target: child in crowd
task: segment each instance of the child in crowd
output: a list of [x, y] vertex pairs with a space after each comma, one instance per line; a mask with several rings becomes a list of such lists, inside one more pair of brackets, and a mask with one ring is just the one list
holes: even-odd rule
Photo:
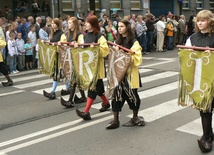
[[20, 71], [23, 71], [25, 67], [25, 44], [23, 39], [22, 38], [22, 33], [18, 33], [17, 36], [16, 42], [18, 50], [18, 67]]
[[30, 32], [28, 34], [28, 38], [30, 38], [31, 42], [33, 49], [32, 47], [33, 57], [32, 55], [33, 63], [33, 68], [34, 66], [37, 67], [37, 61], [35, 57], [36, 55], [35, 47], [37, 43], [36, 32], [35, 33], [36, 29], [35, 25], [31, 25], [30, 28]]
[[7, 43], [8, 47], [8, 52], [10, 60], [10, 72], [14, 74], [20, 72], [16, 69], [17, 59], [18, 51], [15, 39], [15, 34], [14, 32], [10, 32], [9, 35], [10, 38]]
[[33, 57], [32, 59], [33, 55], [33, 47], [31, 43], [31, 39], [29, 38], [26, 39], [25, 49], [26, 53], [25, 56], [26, 68], [27, 70], [32, 69], [32, 65]]

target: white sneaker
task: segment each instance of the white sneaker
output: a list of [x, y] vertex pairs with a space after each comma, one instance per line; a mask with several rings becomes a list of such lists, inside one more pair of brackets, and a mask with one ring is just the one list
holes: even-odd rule
[[17, 73], [20, 71], [16, 70], [14, 71]]
[[16, 72], [14, 71], [12, 71], [11, 74], [16, 74]]

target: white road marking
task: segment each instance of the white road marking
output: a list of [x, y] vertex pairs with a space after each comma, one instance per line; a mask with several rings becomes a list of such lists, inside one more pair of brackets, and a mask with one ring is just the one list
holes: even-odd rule
[[19, 90], [15, 91], [7, 93], [2, 93], [1, 92], [0, 97], [9, 95], [21, 93], [25, 92], [25, 90]]
[[[178, 131], [184, 132], [187, 133], [198, 136], [201, 136], [203, 132], [202, 130], [201, 119], [199, 118], [182, 126], [176, 129]], [[212, 125], [214, 128], [214, 121], [212, 121]]]

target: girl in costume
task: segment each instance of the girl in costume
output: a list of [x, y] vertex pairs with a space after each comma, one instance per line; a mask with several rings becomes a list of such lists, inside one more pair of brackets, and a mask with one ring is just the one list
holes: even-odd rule
[[[54, 18], [52, 21], [51, 25], [50, 42], [60, 42], [58, 41], [65, 42], [67, 40], [65, 35], [63, 31], [62, 30], [62, 25], [61, 21], [57, 18]], [[54, 99], [56, 98], [56, 94], [55, 93], [58, 83], [62, 77], [61, 78], [59, 65], [58, 58], [58, 53], [56, 53], [56, 61], [54, 62], [55, 64], [54, 71], [52, 77], [53, 75], [53, 80], [52, 91], [49, 93], [44, 90], [43, 91], [43, 95], [48, 98], [50, 99]], [[66, 82], [66, 86], [67, 90], [69, 88], [69, 84], [67, 83]]]
[[[79, 27], [78, 21], [76, 17], [71, 17], [68, 21], [68, 27], [67, 42], [76, 43], [76, 42], [80, 44], [83, 43], [84, 43], [83, 37], [84, 37], [82, 33], [80, 32]], [[61, 104], [66, 107], [69, 108], [73, 107], [73, 100], [72, 102], [75, 92], [76, 84], [72, 86], [71, 87], [68, 93], [70, 94], [69, 99], [70, 100], [66, 101], [62, 98], [61, 99]], [[79, 102], [78, 103], [81, 103], [86, 101], [86, 99], [85, 94], [83, 90], [79, 89], [80, 92], [82, 97], [78, 100]], [[62, 89], [61, 92], [61, 94], [65, 94], [66, 93], [67, 95], [67, 91]], [[76, 103], [78, 102], [74, 102]]]
[[85, 120], [89, 120], [91, 119], [89, 111], [91, 106], [93, 103], [97, 95], [102, 99], [103, 103], [102, 104], [102, 108], [98, 111], [102, 112], [107, 110], [110, 106], [110, 105], [105, 95], [104, 94], [104, 89], [103, 78], [105, 78], [105, 71], [104, 58], [108, 55], [109, 51], [108, 44], [107, 46], [107, 41], [104, 36], [100, 33], [100, 28], [98, 23], [98, 19], [96, 16], [92, 15], [93, 16], [88, 16], [86, 19], [86, 24], [85, 22], [87, 33], [84, 37], [84, 43], [99, 43], [100, 52], [99, 63], [98, 80], [96, 86], [96, 90], [88, 90], [88, 95], [85, 109], [82, 112], [77, 109], [76, 110], [77, 115]]
[[[188, 38], [185, 46], [192, 46], [207, 47], [214, 48], [214, 16], [212, 12], [208, 10], [202, 10], [197, 14], [195, 22], [195, 33], [193, 34]], [[203, 132], [203, 134], [199, 141], [198, 142], [199, 147], [202, 152], [210, 152], [212, 149], [214, 136], [212, 128], [212, 113], [214, 106], [214, 101], [212, 101], [208, 107], [212, 107], [209, 109], [208, 108], [206, 112], [202, 111], [200, 111], [201, 120]]]
[[[123, 125], [124, 126], [129, 127], [137, 125], [138, 126], [143, 126], [145, 125], [143, 117], [138, 117], [138, 113], [140, 106], [141, 101], [138, 94], [137, 90], [141, 85], [140, 78], [138, 70], [138, 66], [141, 65], [142, 61], [142, 55], [141, 51], [142, 49], [139, 43], [135, 38], [135, 35], [128, 20], [122, 19], [124, 20], [119, 21], [118, 26], [118, 34], [116, 42], [117, 44], [129, 49], [135, 53], [133, 54], [132, 55], [132, 62], [129, 71], [125, 77], [120, 85], [120, 89], [118, 85], [116, 89], [114, 92], [112, 103], [112, 109], [114, 117], [114, 120], [109, 123], [106, 127], [106, 129], [115, 129], [119, 127], [119, 112], [121, 111], [125, 101], [127, 101], [129, 107], [133, 112], [133, 118], [128, 122]], [[117, 98], [118, 93], [122, 93], [120, 95], [122, 99], [122, 100]]]

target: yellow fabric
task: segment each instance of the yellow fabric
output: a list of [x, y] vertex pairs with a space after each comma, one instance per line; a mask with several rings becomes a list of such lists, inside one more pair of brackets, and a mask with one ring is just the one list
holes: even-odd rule
[[130, 71], [128, 76], [129, 78], [130, 83], [131, 81], [131, 87], [132, 89], [139, 88], [140, 86], [139, 80], [140, 76], [139, 78], [138, 66], [141, 65], [142, 61], [142, 49], [138, 41], [135, 41], [132, 47], [131, 46], [131, 50], [135, 52], [136, 53], [132, 55], [132, 63]]
[[[95, 90], [98, 78], [98, 74], [97, 73], [99, 69], [99, 47], [95, 46], [96, 47], [90, 47], [80, 48], [82, 47], [76, 48], [72, 48], [72, 53], [71, 51], [73, 66], [74, 64], [74, 76], [71, 76], [71, 84], [72, 86], [75, 82], [77, 85], [77, 87], [83, 90]], [[92, 58], [94, 59], [89, 59]]]
[[98, 74], [98, 78], [101, 79], [105, 78], [105, 69], [104, 64], [105, 66], [104, 61], [104, 57], [106, 57], [109, 53], [109, 48], [107, 42], [107, 41], [104, 36], [101, 36], [98, 40], [100, 51], [99, 58], [99, 62], [98, 66], [99, 66]]
[[50, 76], [51, 77], [54, 71], [54, 63], [56, 60], [56, 54], [57, 46], [48, 45], [43, 42], [39, 41], [38, 43], [39, 47], [39, 68], [40, 72]]
[[174, 30], [173, 29], [173, 25], [169, 22], [167, 25], [167, 27], [168, 31], [167, 36], [173, 36]]
[[6, 45], [6, 41], [0, 37], [0, 49], [5, 47]]
[[62, 34], [60, 38], [60, 42], [67, 42], [67, 39], [65, 34]]
[[84, 43], [84, 35], [82, 34], [81, 33], [78, 37], [78, 41], [77, 39], [78, 44], [80, 44]]
[[212, 107], [212, 103], [214, 95], [214, 74], [213, 70], [214, 62], [214, 54], [212, 53], [204, 53], [200, 51], [194, 51], [184, 50], [184, 49], [179, 51], [180, 65], [179, 89], [179, 93], [178, 104], [185, 106], [190, 105], [197, 109], [204, 111], [210, 111]]

